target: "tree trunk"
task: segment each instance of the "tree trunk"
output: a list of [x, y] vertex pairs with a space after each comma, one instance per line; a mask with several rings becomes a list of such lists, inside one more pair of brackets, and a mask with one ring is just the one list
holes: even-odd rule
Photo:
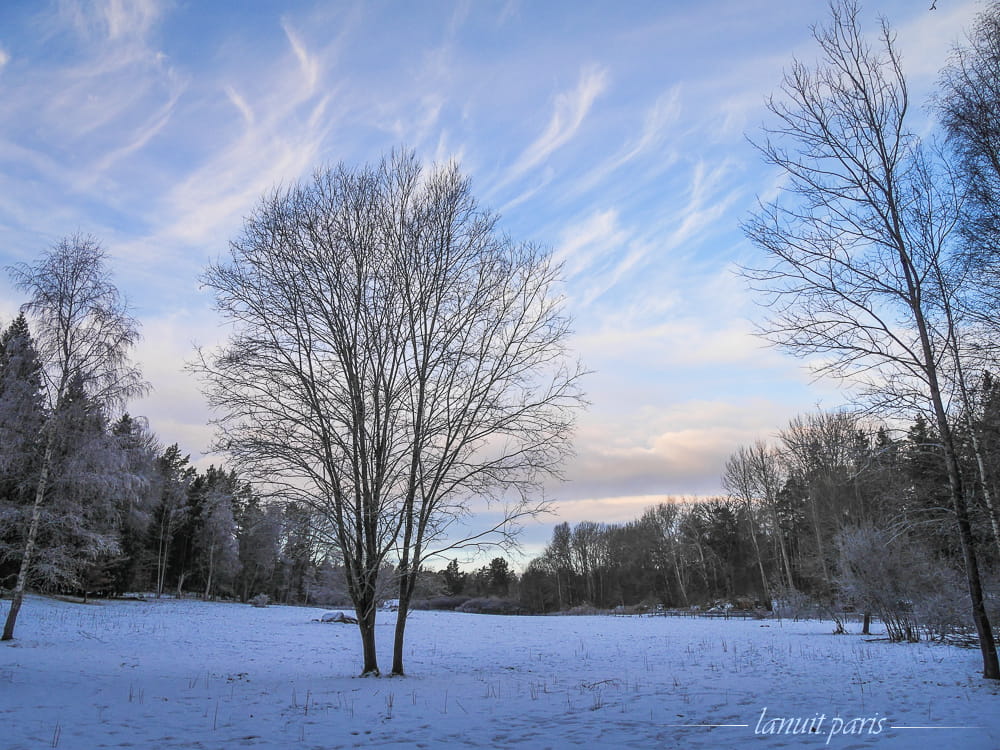
[[37, 542], [38, 529], [40, 524], [41, 509], [47, 487], [53, 451], [51, 434], [47, 440], [46, 448], [35, 496], [29, 528], [25, 541], [23, 554], [8, 615], [6, 619], [1, 641], [7, 641], [12, 639], [16, 622], [23, 600], [31, 564]]
[[748, 502], [746, 507], [752, 545], [754, 549], [760, 577], [761, 585], [761, 592], [762, 600], [769, 610], [771, 599], [761, 551], [756, 532], [754, 521], [752, 507]]
[[396, 676], [404, 676], [403, 659], [403, 653], [405, 629], [409, 606], [409, 596], [401, 596], [398, 609], [396, 615], [396, 621], [394, 634], [393, 657], [393, 661], [391, 675]]
[[187, 575], [187, 571], [182, 570], [178, 577], [178, 581], [175, 598], [179, 599], [183, 598], [183, 585], [186, 579]]
[[[985, 607], [981, 578], [961, 475], [956, 448], [948, 420], [937, 375], [936, 362], [922, 311], [915, 303], [912, 308], [917, 325], [926, 368], [927, 380], [938, 430], [943, 445], [951, 498], [959, 531], [960, 544], [979, 642], [983, 663], [984, 678], [1000, 680], [1000, 669], [994, 636]], [[904, 265], [907, 269], [907, 279], [910, 280], [909, 267]], [[911, 293], [911, 299], [918, 298]]]
[[958, 526], [962, 552], [973, 610], [973, 618], [976, 626], [983, 663], [983, 676], [988, 679], [1000, 680], [1000, 663], [992, 630], [986, 610], [979, 567], [955, 449], [947, 422], [943, 415], [943, 406], [935, 382], [933, 386], [936, 397], [935, 408], [938, 413], [938, 426], [945, 444], [945, 450], [950, 492]]
[[211, 543], [209, 550], [209, 563], [207, 579], [203, 599], [207, 601], [210, 597], [214, 567], [214, 552], [215, 544]]
[[379, 676], [380, 672], [377, 659], [375, 633], [375, 622], [376, 616], [374, 600], [367, 602], [363, 607], [355, 608], [363, 647], [363, 668], [360, 677]]
[[784, 568], [787, 586], [789, 590], [794, 589], [794, 583], [790, 561], [790, 557], [788, 553], [783, 533], [779, 523], [777, 512], [772, 503], [768, 501], [770, 511], [776, 539]]
[[170, 543], [169, 530], [169, 524], [165, 527], [163, 519], [161, 521], [159, 532], [157, 556], [157, 571], [156, 598], [159, 599], [162, 595], [165, 588], [165, 577]]

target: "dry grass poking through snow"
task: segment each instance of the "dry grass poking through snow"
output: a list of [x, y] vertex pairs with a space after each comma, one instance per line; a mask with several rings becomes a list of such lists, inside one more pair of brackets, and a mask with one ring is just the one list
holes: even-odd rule
[[[978, 678], [978, 652], [940, 645], [869, 642], [859, 635], [833, 636], [830, 623], [733, 621], [646, 617], [506, 617], [423, 611], [414, 613], [408, 628], [408, 678], [358, 679], [360, 643], [354, 626], [311, 622], [326, 610], [181, 601], [109, 602], [83, 605], [31, 597], [24, 605], [17, 641], [0, 647], [0, 748], [231, 748], [446, 747], [821, 748], [1000, 748], [1000, 687]], [[382, 662], [388, 666], [393, 616], [386, 614], [378, 626]], [[798, 728], [805, 734], [778, 733]]]

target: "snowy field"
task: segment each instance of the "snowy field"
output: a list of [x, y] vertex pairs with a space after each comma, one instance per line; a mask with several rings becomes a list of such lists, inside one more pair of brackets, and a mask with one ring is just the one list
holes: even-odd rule
[[[408, 678], [358, 679], [360, 640], [355, 626], [311, 622], [328, 610], [177, 601], [70, 603], [30, 597], [24, 604], [15, 642], [0, 646], [0, 748], [13, 749], [175, 748], [502, 747], [767, 748], [1000, 748], [1000, 687], [979, 678], [979, 652], [932, 644], [900, 645], [868, 641], [860, 635], [833, 636], [828, 622], [772, 622], [652, 617], [507, 617], [416, 611], [408, 627]], [[382, 668], [389, 667], [393, 616], [385, 613], [378, 627]], [[804, 734], [777, 734], [789, 728], [808, 731]]]

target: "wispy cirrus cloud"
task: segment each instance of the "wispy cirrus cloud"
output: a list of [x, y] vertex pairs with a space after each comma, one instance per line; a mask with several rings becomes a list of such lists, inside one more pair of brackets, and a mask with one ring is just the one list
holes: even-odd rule
[[642, 119], [642, 126], [638, 136], [631, 138], [620, 150], [575, 181], [573, 187], [573, 194], [582, 194], [604, 183], [614, 172], [644, 156], [650, 157], [647, 167], [654, 166], [653, 172], [661, 172], [674, 164], [678, 158], [677, 153], [653, 153], [674, 135], [674, 128], [679, 122], [682, 109], [681, 104], [681, 86], [675, 85], [655, 100], [646, 110]]
[[581, 70], [580, 77], [575, 89], [557, 94], [554, 102], [552, 115], [546, 128], [541, 135], [524, 150], [508, 171], [502, 182], [507, 183], [516, 179], [541, 164], [555, 151], [568, 143], [576, 134], [597, 98], [607, 90], [610, 78], [607, 69], [594, 65], [588, 65]]
[[320, 60], [309, 52], [304, 43], [287, 19], [283, 19], [281, 24], [293, 52], [299, 64], [305, 84], [305, 90], [310, 94], [314, 92], [320, 77], [321, 69]]
[[142, 37], [150, 30], [161, 16], [162, 4], [152, 0], [98, 0], [88, 3], [84, 3], [77, 0], [60, 0], [57, 7], [57, 12], [78, 34], [99, 39], [115, 40]]
[[340, 88], [329, 78], [329, 61], [335, 54], [338, 37], [322, 48], [312, 48], [290, 18], [281, 18], [280, 27], [286, 41], [286, 53], [257, 68], [255, 78], [239, 80], [241, 71], [225, 72], [212, 83], [218, 100], [230, 106], [218, 109], [209, 98], [205, 103], [206, 116], [214, 122], [212, 135], [204, 141], [205, 156], [174, 183], [162, 199], [165, 218], [148, 242], [151, 251], [177, 244], [211, 248], [210, 255], [218, 252], [262, 194], [278, 185], [287, 184], [302, 177], [319, 164], [326, 139], [338, 121], [338, 114], [330, 109], [330, 102], [340, 95]]
[[619, 214], [614, 208], [608, 208], [596, 212], [583, 220], [568, 227], [565, 231], [561, 241], [552, 255], [556, 261], [562, 263], [566, 274], [570, 278], [593, 272], [596, 266], [601, 266], [607, 254], [620, 248], [627, 241], [627, 234], [619, 225]]

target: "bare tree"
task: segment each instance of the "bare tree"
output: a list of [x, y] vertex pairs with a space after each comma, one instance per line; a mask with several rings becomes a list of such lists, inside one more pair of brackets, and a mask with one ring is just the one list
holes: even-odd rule
[[997, 261], [997, 254], [1000, 249], [1000, 3], [991, 0], [978, 16], [965, 44], [955, 47], [948, 65], [942, 73], [941, 90], [937, 104], [968, 191], [962, 230], [969, 251], [976, 256], [980, 266], [988, 271], [977, 279], [977, 289], [993, 297], [992, 308], [996, 306], [1000, 292], [1000, 265]]
[[34, 559], [43, 507], [51, 488], [62, 478], [54, 475], [60, 412], [73, 402], [67, 398], [72, 385], [77, 387], [102, 413], [121, 407], [131, 398], [144, 392], [147, 386], [128, 357], [138, 338], [138, 327], [110, 278], [102, 248], [92, 238], [76, 236], [62, 240], [32, 265], [22, 264], [9, 269], [16, 286], [30, 296], [22, 309], [33, 325], [42, 371], [49, 418], [44, 431], [44, 448], [16, 584], [1, 640], [11, 640]]
[[[942, 75], [941, 90], [937, 103], [966, 191], [967, 200], [963, 204], [961, 231], [970, 266], [975, 270], [975, 278], [968, 279], [966, 299], [960, 301], [956, 314], [971, 318], [980, 324], [981, 335], [975, 338], [971, 347], [979, 360], [987, 350], [993, 359], [984, 363], [987, 368], [996, 363], [997, 320], [995, 312], [1000, 301], [1000, 141], [1000, 4], [994, 0], [978, 16], [965, 44], [956, 47]], [[970, 423], [969, 432], [984, 499], [996, 544], [1000, 551], [1000, 509], [987, 480], [983, 455], [976, 431]], [[963, 378], [959, 372], [963, 410], [967, 419], [972, 417], [971, 400]], [[962, 367], [962, 361], [957, 358], [956, 367]]]
[[[722, 479], [722, 486], [740, 505], [744, 513], [756, 560], [761, 586], [761, 600], [767, 602], [772, 600], [762, 552], [757, 532], [757, 509], [762, 506], [767, 507], [754, 456], [754, 450], [742, 446], [726, 461]], [[774, 533], [781, 540], [780, 528], [775, 527]], [[784, 545], [782, 540], [780, 549], [784, 550]]]
[[[235, 331], [220, 352], [202, 355], [196, 368], [205, 375], [210, 402], [219, 411], [220, 447], [229, 452], [241, 475], [267, 483], [270, 494], [313, 508], [341, 556], [362, 639], [364, 674], [378, 674], [374, 629], [380, 574], [386, 562], [398, 562], [400, 600], [393, 670], [402, 674], [402, 648], [407, 606], [422, 562], [435, 553], [461, 546], [511, 542], [517, 520], [544, 509], [534, 493], [567, 453], [571, 409], [581, 401], [576, 385], [581, 371], [566, 363], [567, 322], [554, 295], [556, 271], [545, 253], [511, 242], [496, 229], [495, 218], [478, 209], [465, 181], [453, 167], [424, 172], [411, 154], [397, 154], [369, 168], [321, 170], [310, 182], [266, 196], [232, 245], [232, 263], [212, 265], [204, 279]], [[477, 498], [497, 500], [498, 519], [471, 533], [458, 532]]]
[[933, 415], [942, 445], [986, 677], [1000, 680], [1000, 665], [984, 602], [982, 584], [957, 451], [950, 424], [943, 362], [951, 351], [939, 301], [955, 291], [939, 286], [940, 279], [954, 278], [949, 265], [961, 262], [952, 251], [951, 237], [959, 215], [954, 183], [940, 174], [917, 137], [907, 129], [908, 93], [892, 32], [884, 21], [877, 47], [871, 46], [859, 27], [857, 4], [849, 0], [832, 5], [832, 22], [813, 31], [823, 57], [815, 70], [796, 61], [785, 77], [782, 96], [768, 102], [777, 122], [759, 147], [765, 158], [786, 176], [782, 200], [762, 206], [744, 228], [749, 238], [767, 253], [769, 265], [744, 272], [768, 296], [773, 311], [766, 330], [771, 339], [799, 356], [820, 355], [819, 371], [841, 376], [862, 387], [875, 405], [921, 407]]
[[[403, 647], [406, 619], [418, 572], [426, 559], [457, 548], [487, 544], [512, 545], [520, 520], [543, 512], [542, 480], [556, 476], [569, 452], [574, 410], [583, 403], [578, 384], [583, 370], [568, 357], [569, 320], [557, 291], [559, 270], [546, 251], [513, 242], [497, 229], [497, 217], [479, 208], [468, 183], [454, 164], [432, 171], [421, 185], [422, 172], [411, 156], [397, 158], [391, 166], [401, 187], [399, 205], [387, 230], [398, 250], [394, 260], [403, 306], [405, 408], [410, 449], [398, 558], [399, 594], [392, 674], [403, 674]], [[494, 502], [495, 523], [469, 533], [459, 526], [476, 498]]]

